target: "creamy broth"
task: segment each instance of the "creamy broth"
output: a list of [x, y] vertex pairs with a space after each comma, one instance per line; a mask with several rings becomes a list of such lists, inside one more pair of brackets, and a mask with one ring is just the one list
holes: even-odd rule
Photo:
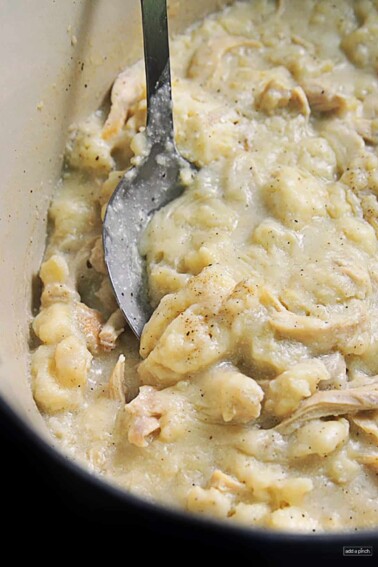
[[149, 500], [249, 526], [296, 531], [356, 530], [378, 525], [378, 200], [378, 4], [373, 1], [256, 0], [237, 3], [203, 20], [171, 41], [175, 134], [180, 153], [199, 168], [197, 175], [187, 175], [184, 195], [156, 213], [144, 233], [141, 249], [146, 258], [151, 303], [155, 310], [138, 343], [126, 326], [114, 299], [103, 259], [101, 224], [109, 197], [126, 170], [142, 161], [146, 145], [144, 130], [146, 110], [143, 63], [139, 62], [124, 71], [114, 82], [109, 113], [98, 111], [71, 129], [66, 154], [66, 168], [50, 209], [50, 233], [40, 274], [43, 285], [41, 308], [32, 325], [41, 345], [32, 353], [33, 395], [52, 433], [68, 455], [101, 476]]

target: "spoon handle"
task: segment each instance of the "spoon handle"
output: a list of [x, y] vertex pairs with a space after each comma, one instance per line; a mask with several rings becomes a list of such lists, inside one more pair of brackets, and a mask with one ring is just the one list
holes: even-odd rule
[[166, 0], [141, 0], [146, 79], [147, 91], [147, 134], [153, 143], [161, 143], [174, 142], [171, 89], [168, 24]]

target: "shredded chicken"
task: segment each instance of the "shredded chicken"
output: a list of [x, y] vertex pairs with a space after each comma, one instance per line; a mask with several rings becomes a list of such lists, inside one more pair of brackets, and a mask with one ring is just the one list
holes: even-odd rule
[[218, 66], [221, 64], [222, 60], [226, 53], [236, 48], [245, 47], [259, 48], [263, 46], [261, 43], [255, 40], [251, 40], [244, 37], [230, 36], [223, 36], [221, 37], [215, 37], [204, 43], [196, 50], [190, 64], [188, 71], [188, 77], [192, 78], [199, 77], [204, 81], [210, 79], [214, 74]]
[[99, 347], [99, 336], [102, 324], [102, 317], [99, 311], [88, 307], [88, 306], [83, 303], [79, 302], [75, 304], [75, 313], [81, 332], [84, 334], [88, 348], [93, 353], [98, 351]]
[[301, 403], [296, 411], [288, 418], [280, 423], [275, 429], [281, 433], [285, 434], [290, 433], [296, 429], [303, 423], [312, 419], [330, 416], [345, 415], [355, 413], [364, 410], [372, 410], [378, 409], [378, 383], [373, 383], [364, 386], [342, 390], [336, 390], [320, 391]]
[[365, 329], [365, 325], [367, 317], [363, 310], [357, 309], [353, 312], [350, 308], [347, 315], [330, 315], [328, 320], [323, 320], [315, 316], [298, 315], [288, 311], [275, 313], [271, 319], [270, 323], [274, 330], [283, 336], [292, 340], [298, 340], [305, 344], [317, 347], [320, 351], [324, 350], [328, 351], [332, 348], [337, 346], [341, 350], [347, 349], [347, 345], [353, 345], [350, 349], [357, 351], [353, 343], [355, 338], [361, 341], [360, 335]]
[[159, 432], [161, 427], [159, 419], [162, 415], [163, 411], [159, 398], [155, 389], [149, 386], [144, 386], [140, 388], [139, 395], [131, 402], [125, 406], [126, 429], [128, 430], [128, 439], [130, 443], [139, 447], [144, 447], [148, 446]]
[[124, 330], [125, 321], [122, 313], [120, 309], [118, 309], [110, 316], [108, 320], [103, 326], [99, 334], [99, 340], [100, 344], [104, 350], [113, 350], [115, 347], [117, 338], [121, 335]]
[[268, 114], [271, 114], [278, 109], [285, 108], [296, 110], [306, 116], [310, 115], [310, 109], [306, 95], [302, 88], [298, 86], [293, 87], [288, 84], [276, 79], [272, 79], [267, 84], [262, 92], [256, 99], [256, 108]]
[[346, 110], [347, 104], [346, 98], [320, 83], [312, 81], [313, 82], [305, 82], [302, 86], [307, 98], [309, 104], [312, 111], [328, 113], [329, 112], [341, 112]]
[[213, 473], [210, 479], [209, 486], [215, 488], [221, 492], [231, 492], [235, 493], [239, 492], [244, 489], [245, 491], [245, 486], [241, 482], [229, 475], [224, 473], [220, 470], [216, 469]]
[[90, 263], [97, 272], [103, 274], [107, 274], [107, 270], [104, 259], [103, 245], [101, 236], [96, 239], [89, 258]]
[[128, 116], [130, 108], [136, 102], [144, 96], [145, 89], [144, 74], [144, 63], [141, 61], [122, 72], [117, 78], [113, 86], [111, 96], [111, 109], [103, 128], [102, 134], [103, 140], [109, 140], [116, 137], [120, 132]]
[[108, 387], [109, 392], [109, 396], [111, 399], [120, 401], [125, 403], [126, 396], [125, 375], [125, 357], [121, 354], [119, 357], [110, 377]]
[[350, 417], [351, 422], [364, 432], [372, 436], [372, 437], [378, 444], [378, 411], [370, 411], [358, 413]]
[[108, 313], [111, 313], [117, 310], [117, 303], [114, 297], [114, 293], [110, 282], [108, 278], [104, 278], [101, 283], [99, 289], [95, 293], [95, 295], [100, 301]]
[[362, 453], [358, 453], [354, 455], [355, 459], [361, 464], [365, 465], [373, 470], [374, 472], [378, 473], [378, 453], [368, 454]]

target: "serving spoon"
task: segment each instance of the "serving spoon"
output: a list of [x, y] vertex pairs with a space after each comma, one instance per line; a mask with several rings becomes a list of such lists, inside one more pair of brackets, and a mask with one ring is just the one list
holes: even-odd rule
[[145, 264], [139, 250], [140, 238], [153, 213], [180, 195], [184, 188], [180, 180], [180, 172], [185, 167], [193, 167], [178, 152], [175, 145], [172, 109], [169, 46], [166, 0], [141, 0], [147, 97], [147, 118], [146, 135], [149, 149], [148, 154], [139, 165], [128, 170], [116, 188], [108, 204], [103, 226], [103, 239], [105, 259], [110, 279], [118, 304], [134, 334], [139, 338], [152, 312], [151, 306], [149, 302]]

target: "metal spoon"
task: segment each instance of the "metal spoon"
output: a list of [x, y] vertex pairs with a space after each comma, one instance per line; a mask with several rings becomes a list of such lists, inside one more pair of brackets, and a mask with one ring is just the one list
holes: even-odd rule
[[152, 312], [148, 297], [145, 264], [138, 247], [141, 235], [154, 212], [180, 195], [183, 189], [180, 179], [180, 170], [184, 167], [193, 167], [181, 157], [175, 146], [173, 123], [166, 0], [141, 0], [147, 92], [147, 124], [146, 133], [150, 149], [149, 154], [139, 166], [129, 170], [116, 188], [108, 205], [103, 226], [103, 239], [106, 264], [117, 301], [135, 335], [139, 338]]

